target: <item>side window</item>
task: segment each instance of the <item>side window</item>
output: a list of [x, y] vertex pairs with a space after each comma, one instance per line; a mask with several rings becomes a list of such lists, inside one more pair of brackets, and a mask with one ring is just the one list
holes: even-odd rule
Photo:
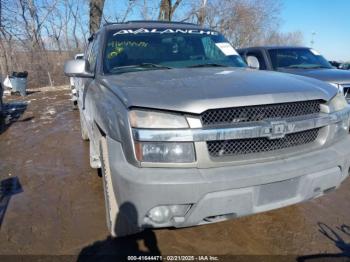
[[95, 71], [96, 66], [96, 62], [99, 49], [99, 41], [98, 37], [95, 36], [94, 40], [89, 45], [88, 49], [87, 60], [89, 64], [89, 66], [88, 71], [93, 72]]
[[261, 70], [265, 70], [267, 69], [264, 57], [261, 51], [249, 51], [251, 52], [247, 52], [246, 57], [250, 57], [248, 56], [254, 57], [258, 60], [259, 64], [259, 69]]

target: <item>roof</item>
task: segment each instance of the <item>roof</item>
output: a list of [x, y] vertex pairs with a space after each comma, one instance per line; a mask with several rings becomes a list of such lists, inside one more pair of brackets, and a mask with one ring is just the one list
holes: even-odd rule
[[280, 46], [277, 45], [273, 46], [254, 46], [250, 47], [242, 48], [237, 49], [237, 51], [242, 51], [252, 49], [269, 49], [267, 50], [272, 49], [291, 49], [289, 48], [298, 49], [310, 49], [309, 47], [297, 46]]
[[178, 22], [159, 21], [145, 20], [141, 20], [137, 21], [131, 21], [120, 23], [107, 23], [103, 25], [104, 28], [111, 29], [122, 29], [143, 28], [168, 28], [172, 29], [176, 28], [191, 29], [204, 29], [204, 28], [198, 25], [190, 23]]

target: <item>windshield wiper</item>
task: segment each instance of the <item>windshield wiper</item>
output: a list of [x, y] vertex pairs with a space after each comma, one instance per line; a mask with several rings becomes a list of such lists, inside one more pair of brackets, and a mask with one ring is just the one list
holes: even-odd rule
[[321, 66], [320, 64], [319, 66], [315, 66], [309, 67], [307, 68], [314, 69], [329, 69], [329, 67], [325, 66]]
[[214, 63], [205, 63], [203, 64], [199, 64], [188, 66], [186, 67], [190, 68], [203, 67], [228, 67], [227, 65]]
[[283, 68], [292, 68], [307, 69], [316, 69], [323, 68], [327, 68], [329, 67], [318, 65], [313, 65], [309, 66], [305, 65], [290, 65], [292, 66], [282, 67]]
[[150, 63], [141, 63], [139, 64], [123, 66], [119, 66], [112, 68], [115, 69], [119, 69], [136, 68], [151, 68], [168, 69], [172, 69], [172, 67], [170, 67], [158, 64]]

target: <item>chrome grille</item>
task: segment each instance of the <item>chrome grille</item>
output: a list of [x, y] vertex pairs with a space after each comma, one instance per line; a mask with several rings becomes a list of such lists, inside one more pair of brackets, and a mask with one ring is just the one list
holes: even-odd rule
[[306, 101], [287, 103], [261, 105], [241, 107], [227, 108], [209, 110], [201, 114], [200, 118], [204, 127], [216, 126], [221, 125], [227, 125], [235, 123], [249, 122], [260, 121], [268, 119], [282, 119], [290, 117], [302, 116], [306, 115], [315, 114], [320, 112], [320, 108], [321, 100], [309, 100], [311, 101]]
[[283, 149], [292, 147], [311, 143], [315, 141], [317, 137], [320, 128], [289, 134], [284, 137], [279, 139], [275, 139], [271, 140], [267, 138], [239, 139], [235, 140], [226, 140], [208, 141], [207, 144], [208, 150], [211, 157], [234, 156], [250, 154], [270, 151]]

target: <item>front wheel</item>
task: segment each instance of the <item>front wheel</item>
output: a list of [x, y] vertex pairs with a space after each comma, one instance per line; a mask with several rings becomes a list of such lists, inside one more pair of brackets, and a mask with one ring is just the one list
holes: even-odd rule
[[136, 209], [133, 204], [128, 202], [124, 203], [119, 207], [116, 197], [112, 182], [112, 177], [109, 160], [107, 141], [105, 137], [102, 137], [100, 144], [101, 160], [101, 169], [103, 184], [105, 200], [107, 226], [110, 233], [113, 237], [120, 237], [130, 235], [137, 233], [141, 231], [141, 229], [137, 227], [137, 214]]

